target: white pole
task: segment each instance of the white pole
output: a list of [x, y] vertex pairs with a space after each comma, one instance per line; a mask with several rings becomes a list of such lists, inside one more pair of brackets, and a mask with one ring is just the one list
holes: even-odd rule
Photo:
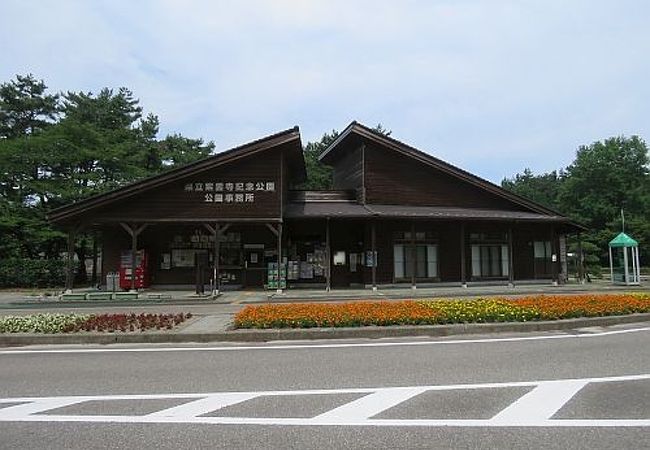
[[629, 284], [628, 262], [628, 260], [627, 247], [622, 247], [623, 248], [624, 264], [624, 280], [626, 285]]
[[610, 271], [611, 281], [613, 285], [614, 283], [614, 278], [613, 263], [612, 248], [610, 245], [609, 250], [609, 257], [610, 267]]
[[636, 257], [635, 248], [631, 246], [630, 250], [632, 262], [632, 272], [631, 283], [634, 284], [637, 282], [636, 275]]
[[641, 284], [640, 283], [640, 265], [639, 248], [637, 247], [635, 247], [636, 260], [637, 278], [637, 283]]

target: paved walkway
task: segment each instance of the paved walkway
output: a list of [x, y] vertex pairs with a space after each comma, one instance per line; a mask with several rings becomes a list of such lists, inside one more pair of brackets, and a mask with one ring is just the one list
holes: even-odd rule
[[[0, 291], [0, 308], [12, 308], [24, 305], [56, 305], [64, 303], [71, 305], [80, 304], [108, 305], [187, 304], [199, 304], [203, 305], [212, 303], [237, 305], [253, 303], [309, 301], [335, 301], [369, 299], [449, 298], [491, 296], [497, 295], [512, 296], [531, 294], [560, 294], [579, 293], [648, 291], [650, 286], [615, 286], [605, 282], [600, 281], [584, 284], [571, 283], [557, 286], [547, 284], [518, 284], [514, 286], [500, 285], [471, 285], [464, 287], [453, 285], [443, 285], [412, 288], [408, 287], [381, 287], [374, 291], [370, 289], [334, 289], [328, 292], [323, 289], [289, 289], [280, 294], [274, 291], [250, 290], [224, 291], [216, 300], [208, 296], [199, 296], [189, 290], [147, 290], [141, 293], [141, 298], [137, 300], [90, 300], [60, 301], [57, 295], [45, 295], [42, 291], [34, 290]], [[75, 292], [102, 292], [91, 289], [76, 289]], [[148, 298], [152, 293], [162, 298]]]

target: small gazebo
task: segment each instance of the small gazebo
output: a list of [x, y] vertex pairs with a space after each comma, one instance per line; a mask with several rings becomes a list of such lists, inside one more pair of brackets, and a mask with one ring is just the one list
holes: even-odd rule
[[640, 284], [640, 267], [638, 242], [623, 232], [622, 232], [609, 242], [609, 250], [610, 270], [612, 283], [616, 284], [635, 285]]

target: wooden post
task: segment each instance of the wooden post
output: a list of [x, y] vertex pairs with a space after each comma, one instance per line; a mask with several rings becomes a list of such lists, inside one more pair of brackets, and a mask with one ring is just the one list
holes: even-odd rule
[[278, 262], [277, 281], [278, 283], [276, 292], [281, 295], [282, 291], [281, 283], [282, 275], [281, 277], [282, 255], [282, 227], [283, 227], [282, 223], [278, 223], [278, 233], [277, 237], [278, 241], [277, 244]]
[[209, 224], [204, 224], [205, 228], [210, 232], [214, 239], [213, 248], [213, 263], [212, 292], [212, 296], [215, 297], [219, 295], [219, 265], [220, 243], [220, 237], [221, 233], [220, 226], [217, 221], [213, 226]]
[[460, 228], [460, 253], [461, 275], [461, 287], [467, 287], [466, 274], [466, 266], [465, 243], [465, 223], [461, 221]]
[[584, 284], [584, 259], [581, 234], [579, 231], [577, 235], [578, 243], [578, 281], [580, 284]]
[[416, 250], [415, 229], [415, 223], [414, 220], [411, 224], [411, 253], [412, 257], [411, 264], [411, 287], [414, 291], [416, 288], [416, 271], [417, 263], [416, 265], [417, 254]]
[[97, 276], [98, 274], [97, 270], [98, 254], [97, 232], [95, 231], [93, 234], [93, 262], [91, 278], [91, 282], [93, 286], [97, 286], [98, 282]]
[[373, 264], [371, 268], [372, 278], [372, 290], [375, 291], [377, 290], [376, 279], [377, 254], [376, 249], [376, 221], [373, 219], [371, 223], [371, 244], [372, 260]]
[[555, 261], [552, 260], [552, 281], [553, 285], [559, 285], [559, 273], [558, 269], [560, 261], [559, 250], [558, 246], [556, 242], [556, 236], [555, 229], [553, 226], [551, 229], [551, 241], [552, 257], [555, 256]]
[[131, 286], [130, 291], [136, 291], [136, 273], [137, 251], [137, 239], [138, 235], [133, 230], [131, 234], [132, 239], [131, 260]]
[[513, 255], [514, 257], [513, 244], [513, 228], [511, 225], [508, 230], [508, 262], [509, 284], [510, 287], [514, 287], [514, 275], [513, 270], [514, 266]]
[[73, 287], [74, 283], [74, 262], [75, 246], [76, 230], [72, 227], [68, 232], [67, 246], [66, 269], [66, 277], [65, 288], [66, 292], [72, 292]]
[[328, 216], [326, 219], [326, 256], [327, 260], [326, 269], [326, 290], [328, 293], [331, 289], [331, 260], [330, 237], [330, 220]]
[[146, 228], [148, 224], [144, 223], [139, 225], [135, 223], [131, 224], [123, 223], [119, 223], [127, 232], [131, 237], [132, 242], [131, 249], [131, 284], [130, 291], [136, 291], [136, 279], [135, 275], [136, 269], [137, 253], [138, 237], [141, 232]]
[[213, 267], [213, 296], [215, 297], [220, 294], [220, 244], [221, 232], [219, 223], [214, 223], [214, 244]]

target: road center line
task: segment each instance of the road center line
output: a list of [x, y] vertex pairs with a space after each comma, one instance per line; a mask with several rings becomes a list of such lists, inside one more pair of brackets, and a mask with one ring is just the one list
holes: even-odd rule
[[158, 347], [150, 348], [146, 347], [130, 348], [87, 348], [4, 350], [0, 351], [0, 355], [50, 354], [87, 353], [124, 353], [145, 352], [149, 353], [180, 352], [212, 351], [279, 350], [320, 349], [352, 348], [357, 347], [385, 347], [446, 345], [469, 344], [494, 343], [519, 342], [545, 340], [583, 339], [650, 331], [650, 326], [631, 329], [607, 331], [598, 333], [578, 334], [543, 335], [503, 338], [461, 339], [442, 341], [420, 341], [386, 342], [341, 343], [311, 344], [261, 345], [202, 347]]

